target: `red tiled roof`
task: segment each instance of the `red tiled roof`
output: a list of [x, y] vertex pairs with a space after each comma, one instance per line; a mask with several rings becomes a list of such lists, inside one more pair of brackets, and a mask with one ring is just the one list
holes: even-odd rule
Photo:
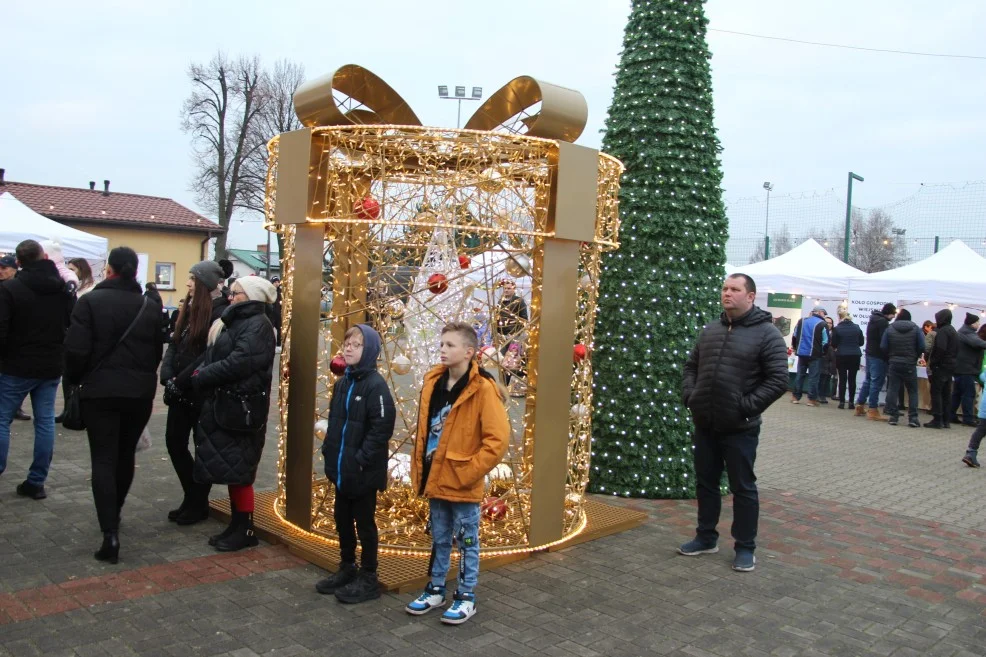
[[36, 212], [53, 220], [69, 222], [77, 221], [92, 224], [100, 224], [221, 233], [222, 229], [218, 224], [194, 212], [171, 199], [110, 191], [106, 196], [100, 188], [95, 190], [41, 185], [7, 181], [0, 185], [0, 194], [8, 192]]

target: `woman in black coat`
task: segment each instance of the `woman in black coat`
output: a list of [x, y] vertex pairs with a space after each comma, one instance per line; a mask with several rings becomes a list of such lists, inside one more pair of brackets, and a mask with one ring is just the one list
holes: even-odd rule
[[105, 279], [77, 301], [65, 341], [65, 377], [68, 383], [82, 386], [80, 393], [82, 417], [85, 422], [90, 446], [92, 469], [91, 485], [99, 522], [104, 537], [102, 547], [94, 554], [97, 560], [117, 563], [120, 546], [118, 536], [121, 510], [134, 476], [135, 451], [138, 440], [149, 419], [156, 390], [156, 373], [163, 349], [160, 327], [161, 306], [143, 296], [141, 286], [135, 280], [139, 259], [131, 248], [119, 247], [112, 250], [108, 257]]
[[172, 339], [164, 358], [160, 373], [160, 382], [165, 388], [164, 402], [169, 407], [165, 436], [168, 452], [183, 491], [183, 499], [178, 507], [169, 511], [168, 519], [180, 525], [189, 525], [208, 519], [210, 485], [196, 483], [193, 476], [194, 459], [189, 449], [189, 439], [201, 413], [202, 399], [192, 388], [191, 375], [203, 362], [209, 330], [230, 304], [220, 290], [223, 272], [215, 261], [203, 261], [191, 266], [187, 287], [188, 292], [181, 306]]
[[210, 330], [204, 362], [191, 378], [194, 387], [204, 398], [201, 414], [195, 432], [194, 481], [204, 484], [228, 484], [232, 514], [231, 523], [224, 532], [209, 540], [220, 551], [233, 551], [258, 545], [253, 526], [254, 496], [253, 485], [265, 441], [275, 349], [275, 330], [266, 315], [266, 305], [276, 298], [275, 288], [267, 281], [255, 275], [236, 279], [231, 288], [230, 306]]

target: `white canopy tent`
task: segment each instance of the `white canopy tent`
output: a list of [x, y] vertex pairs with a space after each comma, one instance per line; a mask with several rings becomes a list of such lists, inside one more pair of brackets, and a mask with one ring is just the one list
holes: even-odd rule
[[9, 193], [0, 194], [0, 253], [13, 253], [18, 243], [28, 239], [40, 241], [49, 240], [57, 241], [61, 245], [63, 256], [67, 259], [80, 257], [92, 262], [101, 262], [106, 260], [108, 249], [108, 240], [64, 225], [36, 213]]
[[856, 276], [851, 279], [851, 289], [883, 293], [900, 300], [946, 303], [975, 308], [986, 308], [986, 260], [960, 241], [956, 240], [936, 253], [921, 261], [892, 270]]
[[802, 244], [779, 256], [753, 264], [735, 267], [735, 272], [749, 275], [756, 282], [758, 290], [764, 293], [775, 292], [798, 294], [822, 298], [841, 299], [847, 297], [851, 278], [866, 275], [861, 271], [839, 260], [813, 239], [809, 239]]

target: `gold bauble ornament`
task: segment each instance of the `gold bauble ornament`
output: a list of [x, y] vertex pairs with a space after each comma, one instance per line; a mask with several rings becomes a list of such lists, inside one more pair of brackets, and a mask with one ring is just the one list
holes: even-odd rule
[[405, 375], [409, 373], [411, 369], [411, 361], [406, 356], [400, 355], [394, 358], [391, 362], [391, 370], [396, 374], [401, 375]]
[[397, 320], [401, 319], [404, 315], [406, 308], [405, 304], [396, 299], [389, 302], [386, 307], [387, 312], [392, 319]]

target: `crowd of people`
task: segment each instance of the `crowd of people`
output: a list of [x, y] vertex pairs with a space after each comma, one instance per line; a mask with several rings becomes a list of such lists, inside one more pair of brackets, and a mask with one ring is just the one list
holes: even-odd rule
[[[202, 261], [191, 267], [185, 294], [174, 317], [165, 314], [157, 289], [137, 283], [138, 255], [128, 247], [116, 247], [109, 253], [102, 281], [95, 283], [87, 261], [61, 266], [53, 249], [28, 239], [17, 246], [15, 256], [0, 258], [0, 267], [13, 270], [0, 283], [0, 475], [6, 470], [11, 423], [25, 398], [31, 396], [35, 439], [33, 463], [16, 493], [35, 500], [46, 499], [45, 485], [54, 452], [56, 420], [85, 427], [90, 448], [92, 493], [102, 541], [94, 559], [115, 564], [120, 560], [120, 518], [135, 474], [135, 453], [160, 384], [167, 409], [165, 443], [183, 495], [167, 518], [179, 525], [190, 525], [207, 519], [211, 486], [227, 485], [232, 512], [229, 526], [208, 540], [219, 551], [236, 551], [259, 544], [253, 526], [255, 476], [264, 450], [274, 363], [279, 336], [279, 287], [256, 275], [231, 279], [224, 262]], [[429, 500], [432, 544], [428, 586], [405, 607], [408, 614], [422, 615], [447, 605], [446, 581], [454, 543], [460, 551], [459, 580], [442, 623], [462, 624], [475, 614], [479, 564], [479, 523], [486, 476], [505, 455], [510, 435], [505, 388], [479, 364], [480, 340], [469, 323], [450, 323], [441, 331], [441, 361], [424, 379], [411, 475], [415, 492]], [[349, 604], [380, 597], [377, 573], [378, 535], [375, 518], [377, 493], [387, 488], [388, 447], [397, 414], [389, 387], [376, 369], [382, 339], [370, 325], [358, 324], [346, 332], [342, 352], [348, 368], [335, 384], [323, 448], [326, 475], [335, 488], [335, 519], [342, 563], [338, 571], [316, 583], [317, 591]], [[516, 340], [527, 319], [523, 298], [507, 295], [497, 316], [497, 332]], [[61, 382], [66, 396], [65, 412], [55, 418], [55, 394]]]

